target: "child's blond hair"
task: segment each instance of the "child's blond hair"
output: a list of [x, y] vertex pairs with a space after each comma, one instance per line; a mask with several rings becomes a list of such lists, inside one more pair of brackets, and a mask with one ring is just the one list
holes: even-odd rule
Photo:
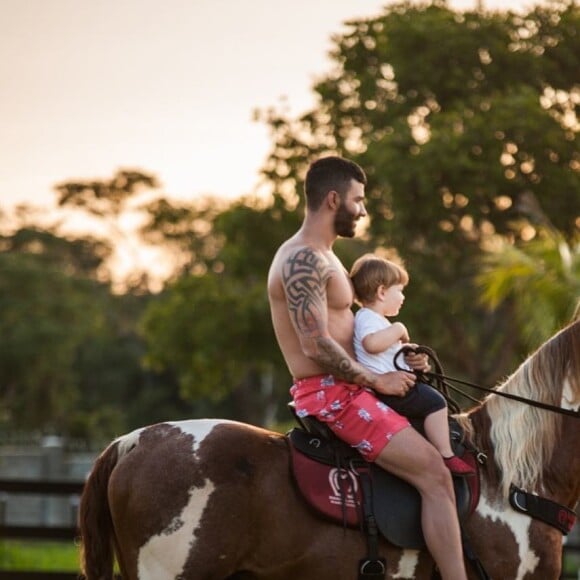
[[374, 254], [365, 254], [356, 260], [351, 268], [350, 275], [354, 288], [357, 300], [361, 302], [371, 302], [375, 300], [378, 288], [383, 285], [387, 288], [396, 284], [401, 284], [405, 286], [409, 280], [408, 274], [404, 267], [394, 262], [378, 256]]

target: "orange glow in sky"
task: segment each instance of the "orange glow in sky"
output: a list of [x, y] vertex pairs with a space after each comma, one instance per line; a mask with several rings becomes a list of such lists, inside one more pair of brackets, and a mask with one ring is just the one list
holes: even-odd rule
[[[293, 114], [301, 113], [314, 105], [311, 87], [315, 79], [329, 70], [330, 35], [343, 31], [343, 20], [378, 15], [384, 0], [241, 0], [1, 0], [0, 38], [0, 200], [3, 208], [19, 203], [53, 205], [52, 185], [71, 179], [110, 178], [119, 167], [138, 168], [155, 174], [163, 184], [163, 192], [173, 197], [185, 199], [208, 193], [232, 198], [252, 191], [258, 183], [259, 169], [267, 155], [270, 143], [266, 126], [252, 121], [252, 111], [280, 105], [282, 97]], [[484, 0], [485, 7], [518, 8], [516, 1]], [[469, 9], [475, 3], [457, 0], [452, 6]]]

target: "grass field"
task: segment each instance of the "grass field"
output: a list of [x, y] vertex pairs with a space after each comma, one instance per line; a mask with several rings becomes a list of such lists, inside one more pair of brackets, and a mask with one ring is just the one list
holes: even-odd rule
[[72, 542], [65, 542], [2, 540], [0, 544], [0, 569], [7, 570], [50, 571], [77, 572], [79, 568], [79, 548]]
[[[79, 572], [79, 548], [73, 542], [22, 541], [12, 540], [0, 540], [0, 570], [52, 571], [67, 572]], [[562, 571], [570, 577], [580, 573], [580, 554], [568, 554]]]

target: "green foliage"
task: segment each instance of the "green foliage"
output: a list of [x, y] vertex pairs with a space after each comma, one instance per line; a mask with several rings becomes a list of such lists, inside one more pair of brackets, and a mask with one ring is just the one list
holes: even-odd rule
[[170, 366], [178, 370], [178, 375], [184, 394], [197, 396], [222, 397], [232, 386], [238, 383], [251, 368], [270, 363], [268, 356], [273, 337], [263, 290], [258, 286], [248, 287], [234, 279], [224, 280], [213, 273], [202, 277], [183, 277], [157, 301], [151, 304], [143, 321], [143, 325], [149, 348], [147, 360], [155, 368]]
[[270, 261], [277, 246], [299, 227], [301, 216], [288, 211], [286, 203], [278, 197], [270, 204], [263, 204], [250, 198], [242, 199], [226, 204], [214, 198], [209, 198], [189, 204], [171, 202], [165, 199], [155, 200], [145, 207], [149, 219], [140, 232], [148, 242], [164, 245], [171, 250], [177, 265], [175, 277], [185, 273], [204, 274], [208, 271], [221, 272], [227, 266], [229, 275], [253, 280], [265, 278]]
[[111, 246], [105, 241], [90, 237], [74, 238], [66, 238], [59, 236], [56, 232], [38, 227], [25, 226], [20, 228], [10, 236], [0, 236], [0, 252], [9, 253], [42, 256], [42, 262], [66, 273], [96, 279], [105, 267], [105, 263], [111, 254]]
[[3, 419], [14, 422], [22, 428], [56, 427], [74, 408], [77, 401], [75, 386], [75, 374], [73, 370], [76, 349], [94, 327], [99, 325], [98, 314], [93, 307], [92, 296], [94, 285], [86, 281], [73, 279], [50, 265], [44, 264], [37, 256], [0, 253], [0, 365], [0, 394], [4, 411]]
[[134, 170], [118, 170], [111, 179], [104, 180], [75, 181], [62, 183], [55, 186], [59, 205], [80, 208], [92, 214], [103, 218], [119, 215], [126, 206], [127, 202], [137, 192], [145, 188], [149, 189], [158, 187], [158, 182], [153, 175]]
[[529, 349], [544, 341], [557, 331], [563, 323], [571, 319], [580, 298], [580, 243], [569, 244], [560, 236], [543, 229], [537, 238], [526, 244], [512, 245], [504, 241], [499, 241], [499, 247], [484, 256], [484, 268], [476, 279], [482, 288], [482, 302], [493, 310], [508, 299], [513, 305], [519, 328]]
[[265, 115], [275, 142], [264, 170], [279, 194], [294, 204], [295, 188], [311, 159], [323, 153], [337, 152], [355, 159], [368, 171], [368, 207], [371, 218], [368, 241], [370, 247], [395, 247], [404, 259], [412, 277], [403, 314], [414, 339], [434, 347], [447, 365], [477, 381], [492, 382], [511, 369], [525, 350], [511, 324], [513, 307], [506, 303], [500, 311], [483, 311], [475, 279], [487, 241], [499, 234], [511, 243], [522, 241], [522, 221], [538, 226], [547, 221], [570, 243], [580, 227], [580, 158], [577, 145], [578, 120], [576, 116], [580, 61], [577, 32], [580, 10], [574, 2], [559, 2], [520, 15], [507, 12], [455, 12], [443, 3], [424, 4], [404, 3], [387, 6], [379, 17], [351, 22], [349, 32], [335, 38], [333, 70], [316, 84], [319, 106], [295, 120], [271, 110]]
[[[157, 375], [144, 369], [141, 362], [145, 347], [136, 332], [137, 323], [148, 297], [129, 293], [123, 295], [113, 294], [109, 285], [98, 282], [107, 244], [90, 239], [68, 240], [48, 231], [27, 227], [0, 239], [0, 375], [1, 424], [5, 428], [57, 433], [82, 438], [104, 440], [143, 422], [171, 418], [189, 408], [178, 398], [176, 383], [169, 374]], [[147, 386], [156, 396], [146, 396]]]
[[[577, 145], [580, 74], [580, 10], [574, 2], [556, 1], [521, 14], [506, 12], [457, 12], [441, 1], [430, 4], [402, 3], [387, 6], [378, 17], [350, 22], [347, 33], [334, 37], [333, 68], [314, 86], [318, 105], [296, 119], [273, 109], [259, 115], [271, 128], [272, 148], [262, 173], [274, 192], [267, 202], [248, 198], [226, 203], [211, 199], [188, 204], [160, 198], [137, 208], [140, 192], [157, 188], [157, 178], [145, 172], [121, 169], [108, 179], [61, 183], [55, 188], [61, 208], [80, 210], [107, 226], [104, 240], [89, 237], [67, 238], [28, 223], [0, 239], [0, 393], [2, 423], [102, 439], [140, 424], [199, 414], [216, 414], [263, 424], [284, 419], [290, 379], [274, 337], [266, 294], [267, 270], [277, 247], [300, 227], [304, 209], [302, 185], [308, 163], [320, 155], [336, 152], [357, 160], [368, 173], [367, 199], [372, 223], [358, 240], [339, 240], [335, 249], [348, 268], [359, 254], [383, 247], [397, 249], [412, 275], [402, 316], [414, 340], [435, 348], [449, 373], [488, 385], [513, 369], [523, 354], [569, 318], [579, 296], [578, 235], [580, 224], [580, 156]], [[166, 250], [174, 272], [158, 296], [142, 285], [113, 293], [106, 265], [114, 245], [125, 241], [120, 219], [131, 210], [147, 215], [141, 239]]]
[[[196, 230], [190, 233], [191, 243], [182, 244], [186, 236], [181, 225], [172, 224], [171, 231], [180, 231], [180, 245], [189, 249], [189, 258], [185, 260], [192, 273], [185, 274], [167, 286], [163, 294], [148, 307], [143, 322], [143, 330], [148, 346], [147, 362], [155, 371], [173, 369], [177, 376], [183, 398], [196, 401], [206, 398], [216, 402], [233, 396], [234, 416], [260, 423], [265, 421], [275, 398], [269, 386], [273, 372], [286, 377], [278, 389], [287, 391], [289, 379], [285, 373], [271, 324], [266, 291], [266, 275], [275, 249], [288, 234], [289, 224], [284, 222], [284, 214], [270, 207], [261, 208], [240, 200], [218, 213], [207, 223], [201, 244]], [[291, 228], [295, 226], [294, 220], [289, 220]]]

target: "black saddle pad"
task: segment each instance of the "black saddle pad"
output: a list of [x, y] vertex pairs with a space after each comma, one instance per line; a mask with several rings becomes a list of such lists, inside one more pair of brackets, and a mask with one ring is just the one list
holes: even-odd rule
[[[421, 549], [426, 546], [421, 524], [421, 498], [419, 492], [411, 485], [392, 474], [372, 465], [373, 481], [373, 507], [378, 527], [382, 535], [392, 543], [402, 548], [415, 549]], [[470, 506], [470, 490], [465, 478], [453, 477], [457, 506], [457, 510], [461, 520], [468, 515]]]
[[[379, 530], [388, 541], [397, 546], [410, 549], [422, 549], [426, 546], [421, 525], [421, 497], [417, 490], [410, 484], [372, 464], [367, 464], [356, 451], [336, 438], [329, 440], [317, 435], [295, 428], [288, 434], [289, 440], [295, 451], [307, 457], [319, 464], [326, 464], [327, 470], [323, 473], [317, 472], [316, 477], [328, 482], [329, 477], [328, 472], [339, 463], [346, 466], [363, 463], [370, 466], [372, 478], [372, 506]], [[469, 514], [471, 493], [465, 478], [453, 477], [459, 517], [463, 519]], [[306, 478], [295, 472], [295, 478], [305, 498], [318, 510], [319, 506], [314, 505], [308, 483]], [[311, 465], [310, 475], [314, 477], [315, 465]], [[336, 521], [342, 523], [342, 520], [336, 517]]]

